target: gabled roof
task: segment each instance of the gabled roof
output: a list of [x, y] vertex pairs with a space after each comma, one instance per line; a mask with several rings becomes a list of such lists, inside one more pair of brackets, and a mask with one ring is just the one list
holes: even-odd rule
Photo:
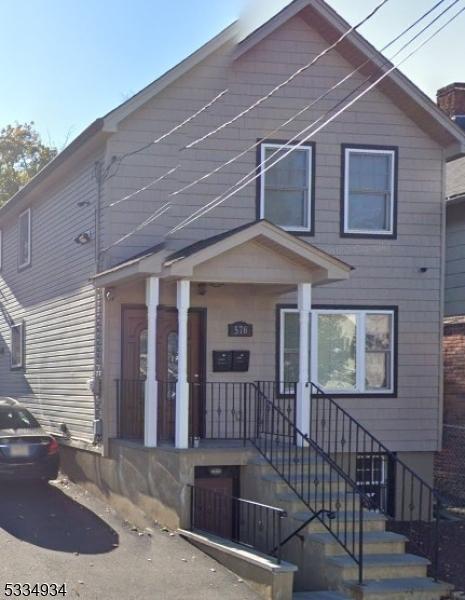
[[[422, 128], [445, 147], [449, 149], [448, 160], [465, 153], [465, 132], [444, 113], [437, 106], [434, 102], [400, 71], [395, 68], [377, 87], [384, 93]], [[298, 14], [310, 27], [315, 29], [331, 44], [352, 26], [323, 0], [295, 0], [250, 34], [238, 44], [235, 54], [236, 59], [244, 54], [281, 26], [288, 20]], [[352, 31], [338, 46], [336, 51], [344, 56], [354, 67], [358, 67], [367, 60], [371, 61], [361, 72], [367, 76], [376, 72], [378, 77], [380, 67], [386, 70], [392, 66], [387, 60], [385, 56], [356, 31]]]
[[[0, 210], [0, 216], [13, 205], [45, 180], [48, 176], [75, 155], [76, 151], [93, 138], [104, 133], [108, 135], [117, 130], [119, 123], [133, 112], [137, 110], [167, 87], [224, 45], [235, 42], [237, 46], [232, 58], [238, 58], [248, 51], [288, 20], [297, 15], [301, 16], [311, 28], [315, 28], [330, 43], [336, 41], [351, 26], [323, 0], [294, 0], [273, 17], [241, 40], [240, 26], [238, 22], [232, 24], [192, 54], [152, 83], [90, 126], [23, 188], [12, 197]], [[465, 154], [465, 133], [451, 120], [416, 86], [398, 70], [393, 70], [378, 87], [412, 119], [447, 149], [448, 159]], [[336, 49], [356, 67], [370, 58], [370, 64], [361, 72], [373, 75], [373, 69], [386, 66], [386, 58], [357, 32], [351, 32]]]
[[266, 220], [251, 222], [187, 246], [173, 253], [169, 253], [163, 244], [156, 246], [152, 250], [130, 258], [117, 266], [96, 275], [94, 280], [98, 288], [127, 282], [148, 275], [155, 275], [165, 278], [190, 278], [194, 276], [196, 268], [205, 263], [209, 264], [220, 256], [252, 242], [256, 242], [290, 261], [288, 269], [292, 269], [291, 265], [303, 265], [312, 272], [312, 278], [315, 283], [341, 280], [349, 277], [352, 267], [343, 261], [307, 242], [287, 232]]

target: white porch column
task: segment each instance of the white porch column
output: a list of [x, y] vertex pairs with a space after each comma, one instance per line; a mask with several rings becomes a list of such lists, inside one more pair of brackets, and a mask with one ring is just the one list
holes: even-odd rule
[[187, 379], [188, 349], [188, 311], [190, 303], [190, 282], [187, 280], [179, 280], [177, 284], [178, 335], [178, 379], [176, 387], [176, 410], [175, 433], [175, 444], [176, 448], [188, 448], [189, 401], [189, 391]]
[[310, 406], [311, 386], [307, 384], [310, 380], [309, 364], [310, 358], [310, 331], [309, 327], [311, 306], [311, 297], [312, 287], [310, 283], [300, 283], [298, 287], [299, 334], [299, 380], [297, 386], [296, 411], [296, 425], [303, 434], [309, 434], [310, 430]]
[[147, 447], [157, 447], [157, 427], [158, 405], [158, 383], [156, 377], [156, 361], [157, 311], [159, 303], [159, 278], [151, 276], [146, 279], [146, 301], [148, 317], [147, 342], [147, 373], [145, 385], [145, 405], [144, 428], [144, 445]]

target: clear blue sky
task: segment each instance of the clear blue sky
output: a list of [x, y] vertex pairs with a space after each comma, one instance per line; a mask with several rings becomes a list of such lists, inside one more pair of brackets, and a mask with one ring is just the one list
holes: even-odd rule
[[[46, 141], [52, 141], [60, 147], [69, 139], [74, 137], [93, 120], [107, 112], [171, 67], [231, 22], [244, 7], [245, 0], [92, 0], [0, 0], [0, 21], [2, 25], [0, 39], [0, 127], [11, 122], [33, 120]], [[465, 80], [465, 12], [453, 26], [436, 39], [403, 67], [404, 72], [428, 94], [434, 96], [436, 89], [453, 81]], [[359, 31], [379, 47], [433, 4], [434, 0], [391, 0], [371, 22]], [[353, 24], [377, 4], [379, 0], [330, 0], [330, 4]], [[287, 4], [288, 0], [249, 0], [248, 12], [256, 22], [262, 21]]]

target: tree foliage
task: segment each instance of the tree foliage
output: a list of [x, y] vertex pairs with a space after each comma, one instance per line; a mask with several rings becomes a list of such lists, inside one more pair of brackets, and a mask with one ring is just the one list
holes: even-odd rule
[[4, 203], [48, 163], [57, 153], [57, 149], [43, 143], [39, 134], [35, 129], [33, 121], [28, 123], [9, 125], [0, 130], [0, 205]]

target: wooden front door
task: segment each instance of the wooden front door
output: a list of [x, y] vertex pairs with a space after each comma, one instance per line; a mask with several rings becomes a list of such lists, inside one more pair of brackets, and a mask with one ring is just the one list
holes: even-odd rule
[[122, 360], [121, 371], [122, 375], [119, 385], [119, 416], [118, 420], [119, 436], [124, 439], [143, 439], [144, 433], [144, 392], [147, 362], [147, 311], [145, 307], [139, 306], [123, 306], [122, 311]]
[[[158, 413], [158, 436], [161, 441], [174, 441], [175, 425], [175, 413], [178, 349], [178, 330], [177, 313], [175, 309], [161, 307], [158, 312], [157, 335], [157, 377], [159, 384]], [[204, 394], [205, 358], [205, 313], [201, 310], [192, 309], [189, 313], [188, 322], [188, 380], [190, 384], [190, 412], [189, 428], [190, 437], [202, 437], [204, 429], [204, 408], [203, 404]]]

